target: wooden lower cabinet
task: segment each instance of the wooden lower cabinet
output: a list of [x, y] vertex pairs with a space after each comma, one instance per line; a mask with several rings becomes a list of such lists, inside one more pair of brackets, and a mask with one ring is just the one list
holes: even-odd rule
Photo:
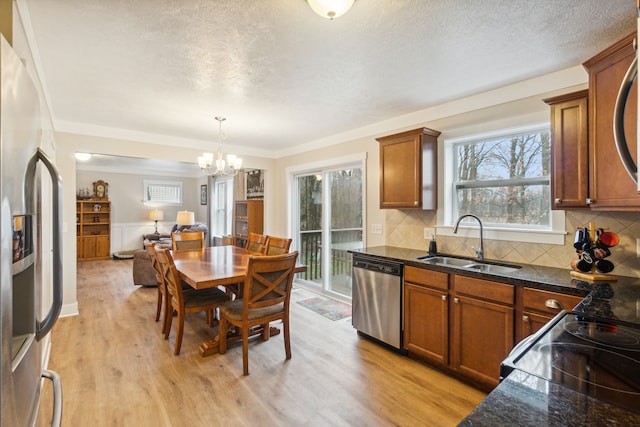
[[478, 384], [488, 387], [495, 387], [499, 380], [499, 366], [514, 345], [514, 287], [510, 285], [479, 279], [412, 267], [405, 265], [404, 309], [405, 320], [404, 327], [404, 345], [410, 355], [433, 365], [447, 369]]
[[483, 388], [490, 389], [498, 385], [500, 365], [518, 341], [535, 332], [562, 310], [571, 310], [585, 297], [502, 283], [489, 280], [405, 265], [404, 272], [404, 347], [410, 356], [446, 370]]
[[483, 384], [491, 386], [497, 386], [499, 382], [500, 363], [505, 359], [513, 347], [514, 341], [513, 321], [514, 317], [514, 307], [466, 296], [458, 296], [453, 299], [453, 307], [452, 311], [453, 323], [452, 332], [450, 337], [451, 357], [451, 366], [459, 373]]
[[563, 310], [572, 310], [583, 298], [582, 296], [570, 295], [549, 291], [531, 288], [524, 288], [522, 298], [522, 314], [516, 324], [516, 336], [518, 341], [536, 332], [557, 314]]
[[448, 274], [409, 267], [405, 267], [405, 305], [404, 309], [405, 315], [404, 344], [410, 354], [439, 366], [447, 366], [449, 361], [448, 352], [449, 331], [448, 290]]
[[85, 236], [82, 242], [81, 258], [88, 259], [104, 259], [109, 258], [110, 254], [110, 242], [108, 236]]
[[453, 275], [452, 318], [451, 316], [452, 328], [450, 339], [451, 366], [459, 373], [482, 384], [494, 387], [499, 383], [500, 364], [507, 356], [514, 346], [515, 286], [467, 276]]

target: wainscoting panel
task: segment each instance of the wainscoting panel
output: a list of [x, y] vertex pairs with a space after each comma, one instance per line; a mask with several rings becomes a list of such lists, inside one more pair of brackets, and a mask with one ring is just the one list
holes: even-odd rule
[[[143, 249], [143, 235], [154, 233], [155, 229], [153, 223], [145, 222], [141, 223], [113, 223], [111, 230], [111, 253], [130, 250]], [[158, 227], [158, 232], [167, 234], [170, 232], [172, 224], [168, 223], [164, 224], [159, 222]]]

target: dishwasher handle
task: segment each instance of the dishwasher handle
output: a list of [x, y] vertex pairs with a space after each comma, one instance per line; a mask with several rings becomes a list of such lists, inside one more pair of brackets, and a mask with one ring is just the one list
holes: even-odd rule
[[378, 262], [370, 260], [360, 259], [354, 259], [353, 264], [353, 268], [358, 268], [376, 272], [396, 276], [402, 276], [402, 264], [394, 263]]

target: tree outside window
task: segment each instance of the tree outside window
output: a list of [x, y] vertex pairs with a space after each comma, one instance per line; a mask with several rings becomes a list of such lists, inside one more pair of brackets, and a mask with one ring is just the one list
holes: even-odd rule
[[550, 136], [547, 127], [537, 130], [454, 144], [454, 153], [456, 165], [454, 184], [454, 218], [460, 215], [471, 213], [480, 216], [485, 224], [499, 224], [503, 226], [534, 227], [549, 227], [551, 203], [550, 198]]

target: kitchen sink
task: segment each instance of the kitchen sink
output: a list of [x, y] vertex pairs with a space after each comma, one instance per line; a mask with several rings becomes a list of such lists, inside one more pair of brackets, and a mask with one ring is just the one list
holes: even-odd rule
[[511, 273], [517, 271], [523, 267], [512, 264], [499, 263], [488, 261], [450, 256], [442, 255], [435, 255], [433, 256], [425, 256], [417, 258], [423, 261], [428, 261], [434, 264], [444, 266], [450, 266], [459, 267], [472, 270], [489, 273]]
[[461, 258], [446, 256], [426, 256], [424, 257], [418, 257], [419, 260], [429, 261], [434, 263], [438, 265], [459, 266], [465, 266], [470, 264], [475, 261], [469, 259]]
[[513, 266], [502, 265], [485, 263], [473, 263], [475, 264], [465, 265], [464, 268], [472, 269], [475, 270], [490, 273], [511, 273], [519, 270], [522, 267], [513, 265]]

